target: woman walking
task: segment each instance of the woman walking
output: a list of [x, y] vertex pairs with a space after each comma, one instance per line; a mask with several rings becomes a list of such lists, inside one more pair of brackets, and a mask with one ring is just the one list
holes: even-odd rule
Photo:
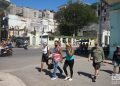
[[50, 53], [49, 46], [48, 48], [47, 43], [44, 43], [43, 46], [43, 51], [42, 49], [43, 52], [41, 62], [41, 70], [42, 72], [44, 63], [46, 63], [47, 67], [48, 65], [48, 58]]
[[60, 44], [60, 42], [59, 41], [55, 41], [54, 46], [55, 44], [55, 47], [53, 51], [53, 55], [54, 67], [51, 80], [55, 80], [56, 78], [57, 68], [59, 70], [62, 75], [63, 71], [62, 70], [59, 66], [59, 62], [62, 61], [62, 50]]
[[[71, 45], [69, 44], [67, 44], [66, 47], [66, 57], [65, 55], [66, 60], [65, 60], [63, 69], [66, 75], [66, 78], [63, 80], [67, 80], [72, 81], [73, 79], [72, 80], [73, 76], [73, 72], [74, 60], [74, 54], [73, 56], [74, 52], [73, 54], [73, 49]], [[68, 65], [70, 69], [70, 78], [68, 75], [67, 69]]]

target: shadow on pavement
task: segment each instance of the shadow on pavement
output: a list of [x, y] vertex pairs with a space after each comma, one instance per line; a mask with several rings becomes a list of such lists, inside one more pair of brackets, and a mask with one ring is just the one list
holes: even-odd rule
[[[49, 75], [51, 78], [51, 72], [46, 69], [43, 69], [42, 71], [45, 72], [45, 75]], [[41, 68], [37, 67], [34, 68], [37, 69], [38, 72], [42, 72], [41, 71]]]
[[87, 77], [91, 79], [92, 79], [92, 75], [88, 73], [84, 72], [78, 72], [78, 75], [82, 75]]
[[43, 69], [43, 73], [44, 71], [46, 76], [47, 74], [50, 78], [51, 76], [52, 78], [51, 73], [49, 70], [45, 69]]
[[78, 75], [82, 75], [91, 79], [92, 81], [93, 82], [97, 82], [94, 80], [94, 76], [91, 75], [91, 74], [84, 72], [78, 72]]
[[60, 73], [57, 73], [58, 78], [63, 79], [65, 79], [66, 76]]
[[101, 69], [100, 71], [101, 71], [111, 74], [114, 72], [110, 70], [105, 70]]
[[34, 68], [37, 69], [38, 72], [41, 72], [41, 68], [37, 67]]
[[[52, 78], [52, 74], [50, 70], [44, 69], [43, 68], [43, 73], [44, 71], [46, 76], [47, 75]], [[59, 77], [57, 78], [63, 79], [66, 77], [62, 74], [60, 73], [55, 74]], [[34, 69], [37, 69], [38, 72], [41, 72], [41, 68], [37, 67]]]

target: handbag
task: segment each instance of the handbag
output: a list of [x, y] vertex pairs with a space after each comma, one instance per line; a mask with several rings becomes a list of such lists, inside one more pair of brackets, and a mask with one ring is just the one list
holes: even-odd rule
[[48, 69], [53, 69], [54, 68], [54, 64], [52, 63], [48, 65]]

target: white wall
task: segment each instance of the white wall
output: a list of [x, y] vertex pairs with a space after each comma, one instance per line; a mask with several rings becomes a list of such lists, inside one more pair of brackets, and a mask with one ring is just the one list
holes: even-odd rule
[[[102, 39], [102, 43], [103, 45], [101, 46], [105, 47], [106, 45], [105, 46], [105, 41], [107, 41], [108, 46], [109, 44], [110, 32], [111, 31], [103, 30]], [[108, 40], [105, 40], [105, 36], [108, 36]]]
[[[28, 28], [29, 24], [29, 22], [30, 20], [26, 18], [21, 17], [14, 15], [9, 14], [8, 16], [9, 20], [8, 19], [9, 28], [19, 29], [17, 28], [22, 29], [26, 28], [24, 27]], [[19, 36], [22, 36], [24, 32], [25, 31], [19, 31], [21, 32]], [[14, 34], [16, 36], [19, 34]]]

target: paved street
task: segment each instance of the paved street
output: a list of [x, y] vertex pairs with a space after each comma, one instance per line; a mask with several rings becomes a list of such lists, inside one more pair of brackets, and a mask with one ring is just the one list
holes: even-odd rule
[[[58, 77], [55, 81], [51, 81], [50, 74], [51, 73], [47, 70], [43, 70], [45, 71], [41, 73], [35, 68], [40, 66], [41, 56], [42, 54], [40, 49], [36, 49], [32, 48], [28, 50], [27, 51], [21, 48], [22, 49], [14, 49], [14, 53], [12, 57], [0, 57], [0, 72], [3, 72], [11, 74], [17, 77], [23, 81], [26, 85], [27, 86], [113, 86], [112, 83], [111, 79], [112, 65], [108, 64], [104, 64], [107, 66], [102, 66], [100, 75], [97, 80], [97, 82], [93, 83], [91, 79], [91, 74], [93, 74], [93, 70], [92, 63], [87, 61], [87, 59], [83, 57], [80, 57], [76, 56], [74, 68], [74, 74], [73, 81], [64, 81], [64, 76], [58, 76]], [[63, 62], [61, 65], [62, 68], [63, 64]], [[46, 66], [45, 67], [46, 69]]]

